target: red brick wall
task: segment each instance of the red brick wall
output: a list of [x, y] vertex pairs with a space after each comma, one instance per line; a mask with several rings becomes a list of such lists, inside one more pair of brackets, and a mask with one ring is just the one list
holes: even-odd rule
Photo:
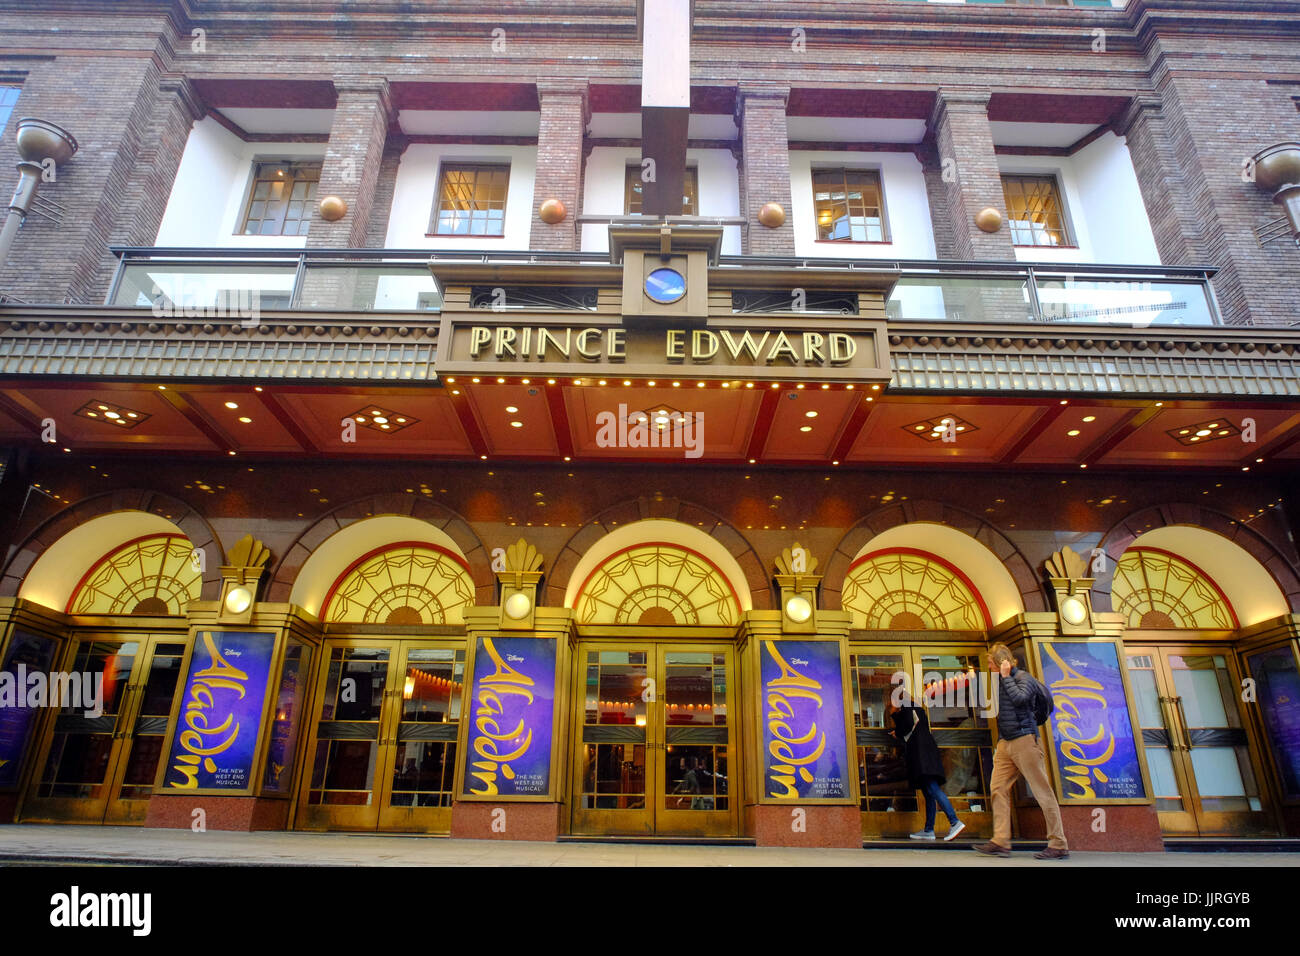
[[[535, 182], [531, 217], [530, 246], [535, 250], [562, 251], [577, 249], [577, 234], [574, 219], [580, 212], [580, 178], [583, 161], [583, 146], [588, 119], [587, 86], [585, 82], [540, 80], [537, 85], [541, 113], [539, 125]], [[555, 224], [544, 223], [538, 215], [538, 207], [552, 197], [564, 204], [567, 214], [564, 220]]]
[[317, 193], [318, 198], [337, 195], [348, 204], [347, 215], [334, 222], [325, 221], [315, 209], [306, 245], [311, 248], [359, 248], [365, 245], [385, 150], [385, 144], [393, 111], [389, 85], [383, 77], [367, 76], [335, 77], [334, 84], [338, 97]]
[[[952, 234], [951, 249], [956, 258], [966, 260], [1013, 260], [1015, 256], [1007, 223], [1003, 190], [988, 117], [988, 90], [942, 89], [939, 93], [931, 120], [940, 168], [940, 185]], [[1003, 225], [997, 233], [985, 233], [975, 225], [975, 215], [988, 206], [1003, 213]]]
[[[749, 224], [742, 232], [744, 253], [754, 255], [794, 255], [794, 239], [786, 110], [789, 87], [742, 84], [737, 93], [737, 118], [743, 152], [740, 164], [740, 211]], [[786, 212], [785, 224], [773, 229], [760, 224], [756, 218], [760, 207], [769, 202], [779, 203]]]

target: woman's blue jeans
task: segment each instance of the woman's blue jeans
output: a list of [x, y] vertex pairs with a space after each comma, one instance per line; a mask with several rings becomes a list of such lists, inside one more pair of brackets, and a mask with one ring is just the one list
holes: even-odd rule
[[934, 778], [926, 778], [923, 784], [922, 790], [925, 801], [926, 812], [925, 831], [932, 832], [934, 828], [937, 808], [941, 808], [949, 821], [950, 825], [954, 825], [958, 822], [958, 818], [950, 801], [938, 780]]

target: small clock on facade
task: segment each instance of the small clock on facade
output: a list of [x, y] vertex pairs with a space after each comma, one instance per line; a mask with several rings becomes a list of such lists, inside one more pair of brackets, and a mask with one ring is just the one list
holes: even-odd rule
[[644, 285], [645, 293], [652, 301], [663, 304], [673, 303], [681, 299], [686, 293], [686, 281], [683, 275], [674, 269], [664, 267], [656, 269], [649, 273], [646, 277]]

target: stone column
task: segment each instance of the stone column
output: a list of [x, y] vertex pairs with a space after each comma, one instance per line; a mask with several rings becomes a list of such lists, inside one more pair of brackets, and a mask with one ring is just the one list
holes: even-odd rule
[[[989, 90], [940, 89], [928, 124], [935, 140], [953, 234], [953, 252], [958, 259], [1014, 261], [1015, 257], [1009, 230], [1000, 173], [994, 149], [988, 115]], [[1003, 225], [997, 233], [984, 233], [975, 224], [975, 214], [987, 207], [996, 208], [1003, 216]]]
[[362, 248], [365, 242], [390, 123], [396, 117], [388, 82], [383, 76], [335, 76], [334, 85], [338, 97], [317, 193], [317, 201], [326, 196], [338, 196], [348, 204], [347, 215], [335, 222], [326, 222], [315, 209], [307, 241], [308, 248]]
[[[579, 214], [582, 186], [583, 148], [587, 123], [590, 119], [586, 80], [539, 80], [537, 87], [540, 106], [540, 116], [529, 246], [534, 251], [571, 251], [578, 248], [578, 236], [574, 218]], [[564, 219], [554, 224], [543, 223], [538, 214], [538, 207], [548, 199], [556, 199], [563, 203], [566, 213]]]
[[[743, 151], [739, 172], [741, 214], [749, 223], [743, 231], [743, 253], [750, 255], [794, 256], [795, 250], [786, 110], [789, 92], [789, 87], [742, 83], [736, 93], [736, 118]], [[772, 229], [758, 222], [758, 212], [766, 203], [779, 203], [787, 216], [781, 226]]]

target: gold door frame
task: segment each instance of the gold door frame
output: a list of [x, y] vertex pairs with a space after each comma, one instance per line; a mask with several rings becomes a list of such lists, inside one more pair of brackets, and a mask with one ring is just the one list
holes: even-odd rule
[[[112, 727], [112, 743], [99, 797], [42, 797], [37, 794], [57, 731], [60, 709], [54, 709], [42, 730], [26, 789], [16, 817], [23, 822], [46, 823], [82, 823], [143, 824], [148, 806], [148, 798], [123, 799], [119, 797], [131, 754], [139, 712], [154, 654], [159, 644], [172, 643], [186, 646], [169, 712], [174, 712], [178, 696], [183, 692], [185, 664], [189, 651], [187, 634], [134, 633], [97, 629], [79, 631], [71, 635], [57, 661], [57, 671], [70, 672], [83, 643], [139, 644]], [[161, 738], [160, 767], [167, 760], [166, 748], [171, 738], [170, 721]]]
[[1201, 808], [1201, 794], [1196, 784], [1190, 754], [1193, 749], [1190, 732], [1167, 658], [1171, 655], [1223, 656], [1232, 685], [1239, 689], [1241, 685], [1242, 666], [1231, 640], [1195, 640], [1196, 633], [1127, 631], [1123, 643], [1127, 671], [1127, 655], [1147, 653], [1155, 658], [1154, 671], [1161, 713], [1169, 739], [1171, 760], [1184, 806], [1182, 810], [1157, 811], [1163, 834], [1176, 837], [1235, 837], [1276, 835], [1280, 832], [1264, 768], [1262, 743], [1249, 713], [1243, 711], [1237, 694], [1230, 695], [1244, 734], [1249, 768], [1254, 777], [1260, 810], [1208, 811]]
[[[739, 711], [742, 656], [738, 651], [731, 628], [681, 628], [681, 635], [662, 628], [637, 627], [613, 628], [578, 628], [573, 635], [569, 684], [570, 741], [565, 751], [569, 759], [565, 798], [570, 833], [598, 836], [618, 835], [728, 837], [739, 836], [744, 779], [741, 752], [742, 716]], [[645, 735], [645, 807], [636, 809], [602, 810], [581, 808], [585, 714], [585, 656], [588, 651], [623, 650], [646, 653], [647, 676], [654, 681], [655, 701], [647, 701]], [[666, 697], [663, 693], [667, 654], [674, 651], [724, 653], [727, 672], [727, 810], [672, 810], [667, 808], [666, 766], [669, 728], [666, 722]]]
[[[882, 719], [882, 728], [864, 728], [857, 724], [860, 702], [853, 658], [861, 654], [895, 655], [902, 658], [902, 668], [908, 676], [910, 693], [924, 704], [919, 687], [912, 686], [917, 670], [916, 665], [920, 654], [931, 653], [978, 656], [981, 672], [987, 671], [987, 647], [979, 638], [969, 643], [922, 641], [912, 643], [865, 641], [850, 638], [847, 649], [848, 679], [851, 683], [849, 709], [853, 729], [854, 759], [858, 760], [859, 750], [865, 746], [898, 746], [891, 729]], [[921, 792], [908, 787], [900, 796], [915, 799], [914, 811], [875, 811], [862, 808], [866, 765], [860, 775], [858, 796], [863, 840], [907, 839], [909, 833], [924, 829], [925, 805]], [[980, 810], [957, 809], [958, 818], [967, 825], [963, 836], [969, 838], [991, 838], [993, 825], [991, 794], [984, 794], [978, 803]], [[986, 728], [988, 739], [987, 745], [972, 743], [979, 761], [979, 750], [996, 747], [995, 722], [990, 719]], [[931, 728], [941, 748], [941, 736], [958, 728]], [[936, 819], [936, 831], [947, 824]], [[870, 801], [875, 799], [868, 793], [864, 799]], [[984, 776], [981, 763], [980, 776]], [[970, 799], [958, 796], [957, 800]]]
[[[421, 649], [465, 650], [465, 639], [452, 636], [427, 637], [328, 635], [321, 642], [312, 683], [310, 718], [304, 738], [302, 765], [294, 798], [293, 829], [323, 830], [450, 833], [452, 807], [392, 807], [391, 800], [402, 715], [402, 697], [409, 651]], [[387, 649], [389, 653], [383, 695], [375, 731], [370, 800], [365, 806], [309, 803], [317, 746], [323, 738], [319, 734], [332, 651], [335, 647]], [[446, 742], [456, 744], [464, 717], [463, 709], [460, 721], [450, 724]], [[452, 697], [464, 702], [464, 687], [461, 694]], [[469, 678], [466, 670], [463, 680], [468, 685]], [[457, 746], [455, 759], [459, 761], [460, 750]]]

